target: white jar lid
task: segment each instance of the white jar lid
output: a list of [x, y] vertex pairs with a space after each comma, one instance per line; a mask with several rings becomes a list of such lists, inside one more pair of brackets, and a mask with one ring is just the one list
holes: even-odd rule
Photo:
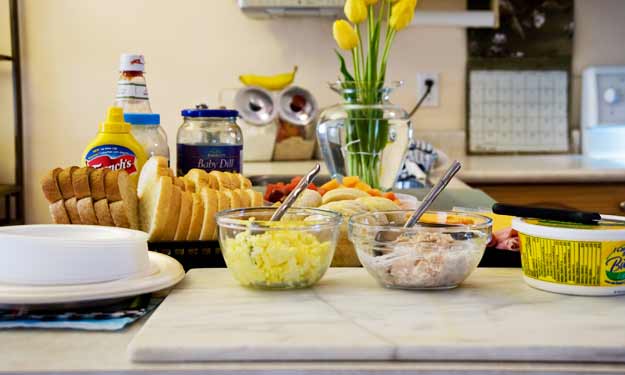
[[143, 72], [145, 64], [144, 56], [140, 54], [129, 54], [125, 53], [120, 55], [120, 66], [119, 71], [138, 71]]

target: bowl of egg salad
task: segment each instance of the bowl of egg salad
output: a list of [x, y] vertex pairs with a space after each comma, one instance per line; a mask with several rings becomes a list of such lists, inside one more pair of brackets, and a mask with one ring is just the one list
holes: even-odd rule
[[235, 209], [218, 212], [216, 219], [219, 229], [219, 239], [221, 250], [228, 268], [235, 279], [244, 286], [273, 289], [291, 289], [308, 287], [320, 280], [327, 270], [332, 260], [336, 246], [342, 217], [339, 213], [320, 209], [298, 208], [291, 208], [280, 221], [269, 221], [276, 207], [256, 207], [254, 208]]

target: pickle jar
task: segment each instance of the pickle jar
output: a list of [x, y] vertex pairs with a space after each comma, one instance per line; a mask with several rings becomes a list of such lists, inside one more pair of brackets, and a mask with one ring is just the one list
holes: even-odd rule
[[241, 130], [237, 123], [238, 111], [228, 109], [210, 109], [205, 105], [199, 105], [194, 109], [185, 109], [180, 112], [184, 120], [177, 133], [177, 176], [183, 176], [191, 169], [195, 168], [202, 169], [208, 172], [214, 170], [237, 173], [242, 173], [243, 152], [243, 139]]

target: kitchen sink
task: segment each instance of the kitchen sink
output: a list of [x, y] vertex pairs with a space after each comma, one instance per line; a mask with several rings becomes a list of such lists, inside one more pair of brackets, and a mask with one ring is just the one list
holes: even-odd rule
[[[295, 175], [253, 175], [247, 176], [251, 181], [253, 186], [263, 186], [280, 182], [289, 183]], [[318, 175], [314, 180], [315, 185], [319, 186], [331, 180], [331, 177], [328, 175]]]

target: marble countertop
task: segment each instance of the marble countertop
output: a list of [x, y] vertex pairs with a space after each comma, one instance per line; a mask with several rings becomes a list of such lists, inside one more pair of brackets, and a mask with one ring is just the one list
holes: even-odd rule
[[[145, 319], [125, 331], [109, 333], [93, 332], [16, 330], [0, 331], [0, 373], [75, 374], [421, 374], [615, 374], [625, 372], [625, 322], [620, 318], [625, 312], [624, 297], [595, 298], [566, 296], [537, 291], [524, 284], [519, 269], [479, 269], [459, 288], [451, 291], [425, 292], [390, 290], [379, 287], [364, 269], [331, 269], [318, 286], [311, 289], [286, 292], [257, 291], [239, 287], [224, 269], [193, 269], [146, 323]], [[217, 358], [233, 358], [250, 351], [279, 345], [286, 353], [274, 352], [273, 356], [293, 354], [304, 348], [303, 343], [310, 343], [318, 353], [331, 349], [336, 357], [353, 352], [343, 344], [354, 344], [359, 351], [368, 348], [363, 361], [224, 361], [202, 362], [197, 360], [209, 354]], [[157, 355], [160, 362], [131, 362], [129, 354], [139, 358]], [[287, 319], [285, 328], [261, 323]], [[301, 337], [290, 337], [288, 330], [301, 331]], [[242, 342], [248, 342], [246, 347], [231, 351]], [[185, 360], [179, 363], [163, 362], [168, 360]], [[306, 329], [307, 324], [315, 325], [317, 329]]]
[[[450, 188], [469, 188], [466, 184], [479, 183], [500, 183], [504, 184], [521, 183], [580, 183], [625, 182], [625, 160], [595, 159], [579, 155], [522, 155], [500, 156], [467, 156], [461, 160], [463, 167], [460, 171], [458, 177], [451, 181]], [[245, 162], [244, 171], [246, 175], [283, 174], [289, 175], [302, 173], [313, 166], [314, 161], [297, 161], [293, 162]], [[443, 173], [443, 165], [434, 172], [434, 181], [437, 173]], [[327, 169], [323, 163], [321, 174], [328, 174]]]
[[594, 159], [580, 155], [519, 155], [517, 156], [469, 156], [462, 160], [463, 167], [459, 174], [460, 179], [469, 184], [474, 183], [578, 183], [625, 182], [625, 160]]

